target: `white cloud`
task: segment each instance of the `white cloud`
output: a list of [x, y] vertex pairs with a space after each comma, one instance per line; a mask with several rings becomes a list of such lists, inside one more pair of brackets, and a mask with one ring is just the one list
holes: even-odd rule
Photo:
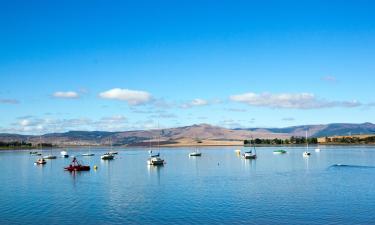
[[104, 99], [111, 99], [116, 100], [125, 101], [130, 105], [140, 105], [145, 104], [151, 101], [152, 97], [150, 93], [143, 91], [125, 89], [115, 88], [101, 93], [100, 92], [99, 96]]
[[64, 92], [62, 91], [58, 91], [54, 93], [53, 92], [53, 96], [56, 98], [74, 99], [78, 98], [80, 97], [78, 93], [73, 91], [68, 91]]
[[242, 94], [230, 96], [230, 100], [237, 102], [244, 103], [252, 106], [256, 106], [274, 108], [304, 109], [316, 109], [320, 108], [341, 107], [346, 107], [348, 108], [361, 106], [362, 104], [356, 100], [352, 101], [330, 101], [323, 99], [317, 98], [314, 94], [308, 93], [280, 93], [282, 94], [263, 93], [259, 94], [250, 92]]
[[190, 108], [200, 106], [205, 106], [209, 104], [210, 103], [206, 100], [198, 98], [195, 99], [187, 103], [182, 104], [181, 107], [182, 108]]

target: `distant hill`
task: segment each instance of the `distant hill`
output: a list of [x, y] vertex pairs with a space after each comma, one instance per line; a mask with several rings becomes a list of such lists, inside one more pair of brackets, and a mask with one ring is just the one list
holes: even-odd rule
[[304, 136], [307, 129], [310, 136], [319, 137], [354, 134], [375, 134], [375, 125], [371, 123], [356, 124], [340, 123], [335, 124], [319, 125], [310, 125], [281, 128], [260, 128], [238, 129], [230, 129], [217, 126], [213, 126], [208, 124], [202, 124], [182, 127], [163, 129], [127, 131], [121, 132], [89, 131], [71, 131], [63, 133], [51, 133], [40, 136], [30, 135], [8, 134], [0, 134], [0, 142], [22, 141], [29, 142], [36, 144], [41, 142], [46, 143], [52, 143], [60, 146], [67, 145], [79, 146], [84, 145], [108, 145], [111, 143], [114, 145], [147, 146], [151, 144], [155, 145], [159, 140], [162, 145], [191, 145], [196, 144], [198, 140], [204, 144], [211, 145], [227, 145], [235, 143], [240, 144], [244, 139], [257, 138], [269, 139], [278, 138], [284, 139], [293, 136]]
[[369, 123], [356, 124], [346, 123], [332, 123], [334, 124], [320, 125], [307, 125], [297, 126], [282, 128], [259, 128], [239, 129], [236, 130], [245, 130], [256, 131], [260, 130], [275, 133], [286, 133], [293, 136], [304, 136], [307, 129], [309, 136], [315, 137], [338, 136], [352, 134], [375, 134], [375, 124]]
[[114, 145], [149, 145], [151, 141], [154, 146], [159, 140], [162, 145], [168, 145], [182, 143], [189, 145], [196, 143], [198, 139], [202, 142], [213, 144], [216, 142], [222, 144], [230, 144], [231, 142], [242, 143], [243, 139], [248, 139], [252, 136], [255, 138], [286, 138], [290, 135], [282, 133], [273, 133], [269, 131], [258, 131], [234, 130], [207, 124], [199, 124], [201, 125], [196, 125], [174, 128], [162, 129], [129, 131], [119, 132], [85, 131], [71, 131], [64, 133], [51, 133], [40, 136], [9, 134], [0, 134], [0, 141], [6, 142], [15, 141], [24, 141], [36, 144], [41, 142], [46, 143], [52, 143], [58, 145], [72, 145], [76, 146], [85, 145], [108, 145], [111, 143]]

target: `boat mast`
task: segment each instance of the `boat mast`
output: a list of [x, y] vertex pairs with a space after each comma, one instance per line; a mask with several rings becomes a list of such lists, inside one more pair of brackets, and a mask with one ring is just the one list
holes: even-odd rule
[[253, 145], [254, 154], [256, 154], [255, 142], [253, 136], [250, 137], [252, 138], [251, 141]]
[[306, 129], [306, 150], [307, 152], [309, 148], [308, 137], [308, 132]]
[[160, 139], [161, 133], [159, 125], [159, 119], [158, 121], [158, 126], [157, 124], [158, 130], [158, 154], [160, 151]]

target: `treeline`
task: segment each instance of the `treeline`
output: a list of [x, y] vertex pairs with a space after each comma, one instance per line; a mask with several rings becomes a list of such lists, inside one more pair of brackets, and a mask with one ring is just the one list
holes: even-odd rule
[[38, 147], [52, 147], [54, 146], [50, 143], [39, 143], [35, 145], [34, 145], [31, 143], [26, 142], [22, 141], [22, 142], [17, 141], [14, 141], [10, 142], [0, 142], [0, 148], [18, 148], [23, 147], [27, 148]]
[[271, 139], [261, 139], [257, 138], [252, 140], [244, 140], [244, 144], [247, 145], [253, 144], [260, 145], [279, 145], [302, 144], [306, 144], [306, 140], [309, 144], [316, 144], [318, 143], [318, 139], [316, 138], [312, 138], [298, 137], [292, 136], [291, 138], [287, 139], [277, 139], [279, 138]]
[[364, 138], [358, 137], [325, 137], [325, 142], [327, 143], [331, 143], [348, 144], [371, 144], [375, 143], [375, 136], [371, 136], [367, 137], [362, 137]]
[[15, 141], [13, 142], [0, 142], [0, 147], [6, 148], [11, 147], [32, 147], [32, 144], [31, 143], [21, 142]]

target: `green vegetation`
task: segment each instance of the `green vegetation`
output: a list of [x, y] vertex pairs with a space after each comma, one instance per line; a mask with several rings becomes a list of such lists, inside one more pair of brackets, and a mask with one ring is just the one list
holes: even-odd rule
[[[277, 139], [279, 138], [271, 139], [261, 139], [257, 138], [253, 140], [244, 140], [244, 145], [256, 144], [257, 145], [285, 145], [306, 144], [306, 138], [304, 137], [296, 137], [292, 136], [291, 138], [287, 139]], [[310, 144], [317, 144], [318, 142], [317, 138], [308, 138], [307, 141]]]
[[32, 143], [28, 143], [23, 141], [22, 142], [14, 141], [12, 142], [0, 142], [0, 149], [20, 149], [24, 148], [28, 149], [35, 148], [40, 148], [42, 144], [42, 148], [43, 147], [49, 148], [47, 147], [53, 147], [53, 145], [49, 143], [43, 143], [35, 145], [32, 145]]
[[375, 144], [375, 136], [359, 137], [353, 136], [350, 136], [346, 137], [325, 137], [325, 143], [328, 144]]
[[32, 148], [32, 144], [30, 143], [14, 141], [15, 142], [0, 142], [0, 149], [5, 149], [22, 148]]

